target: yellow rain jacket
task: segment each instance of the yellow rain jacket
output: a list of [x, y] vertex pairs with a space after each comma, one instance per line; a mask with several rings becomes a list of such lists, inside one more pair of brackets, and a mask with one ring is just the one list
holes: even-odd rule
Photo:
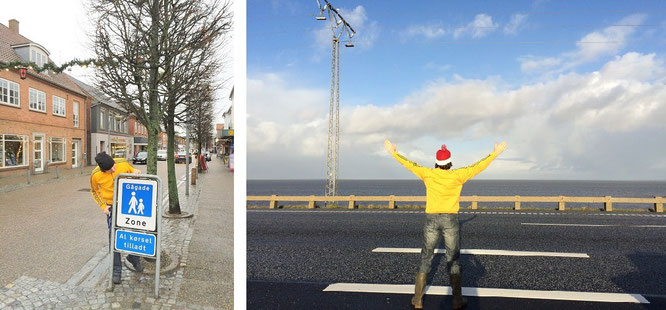
[[485, 169], [498, 156], [494, 152], [471, 166], [452, 170], [445, 170], [438, 168], [428, 168], [420, 166], [401, 155], [396, 152], [392, 152], [393, 157], [422, 180], [423, 180], [426, 188], [426, 213], [457, 213], [460, 207], [459, 202], [462, 187], [464, 183]]
[[97, 167], [92, 171], [90, 180], [91, 192], [93, 198], [100, 208], [103, 210], [107, 204], [112, 205], [113, 203], [114, 182], [116, 175], [123, 173], [133, 173], [135, 169], [123, 158], [114, 158], [115, 163], [115, 170], [113, 173], [103, 172]]

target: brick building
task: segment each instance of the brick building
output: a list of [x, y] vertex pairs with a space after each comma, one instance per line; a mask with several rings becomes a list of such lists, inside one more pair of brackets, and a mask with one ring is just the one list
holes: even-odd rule
[[130, 133], [128, 124], [130, 117], [127, 111], [96, 88], [74, 78], [70, 78], [91, 98], [90, 111], [90, 128], [89, 130], [90, 138], [88, 146], [89, 158], [89, 164], [91, 164], [95, 154], [103, 151], [115, 158], [123, 158], [130, 159], [133, 155], [133, 150], [134, 138]]
[[147, 151], [148, 138], [147, 128], [138, 121], [134, 116], [130, 116], [129, 121], [129, 127], [130, 133], [133, 137], [133, 143], [134, 147], [133, 154], [135, 155], [141, 151]]
[[168, 138], [166, 133], [164, 132], [160, 132], [158, 135], [158, 150], [166, 150], [167, 148], [168, 142]]
[[[21, 79], [18, 69], [0, 70], [0, 177], [29, 173], [38, 174], [50, 172], [56, 168], [69, 169], [83, 165], [83, 154], [86, 149], [86, 94], [64, 74], [56, 74], [52, 72], [39, 73], [28, 68], [26, 79]], [[48, 50], [39, 44], [31, 41], [19, 33], [19, 22], [11, 19], [8, 27], [0, 23], [0, 62], [6, 63], [17, 62], [34, 62], [40, 65], [50, 61]]]

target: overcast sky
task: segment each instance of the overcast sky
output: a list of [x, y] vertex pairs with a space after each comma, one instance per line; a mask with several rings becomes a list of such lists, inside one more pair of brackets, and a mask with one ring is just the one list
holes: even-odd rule
[[[666, 180], [666, 66], [664, 62], [666, 44], [666, 1], [420, 1], [416, 2], [331, 0], [356, 31], [354, 48], [341, 48], [340, 107], [340, 179], [414, 178], [384, 151], [383, 141], [386, 137], [397, 144], [399, 152], [424, 166], [433, 167], [435, 152], [445, 143], [451, 151], [454, 168], [472, 164], [492, 151], [493, 142], [505, 140], [510, 148], [477, 178], [514, 179]], [[318, 12], [316, 1], [251, 0], [247, 2], [248, 137], [247, 178], [252, 179], [270, 179], [325, 178], [331, 56], [331, 35], [328, 22], [314, 20]]]
[[[92, 28], [86, 6], [91, 2], [87, 0], [27, 0], [13, 1], [3, 0], [0, 9], [0, 22], [7, 27], [9, 19], [15, 19], [19, 21], [19, 30], [20, 34], [46, 48], [50, 54], [49, 57], [58, 65], [76, 58], [83, 59], [94, 58], [94, 54], [90, 48], [91, 42], [88, 32]], [[226, 87], [218, 91], [217, 95], [219, 99], [216, 103], [216, 122], [222, 123], [223, 119], [221, 115], [230, 105], [228, 98], [233, 84], [229, 82]], [[76, 67], [72, 67], [71, 71], [65, 72], [92, 85], [94, 70]], [[222, 79], [233, 74], [231, 69], [227, 72], [221, 72], [218, 78]], [[226, 57], [232, 58], [232, 54], [227, 51], [220, 51]], [[234, 62], [229, 61], [229, 69]]]

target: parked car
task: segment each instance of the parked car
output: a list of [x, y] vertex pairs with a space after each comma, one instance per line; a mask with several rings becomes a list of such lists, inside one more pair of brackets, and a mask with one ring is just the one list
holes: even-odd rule
[[191, 163], [191, 159], [189, 155], [188, 157], [184, 151], [180, 151], [182, 152], [178, 152], [175, 156], [175, 163], [185, 163], [185, 159], [186, 160], [189, 162], [187, 163]]
[[136, 163], [142, 164], [146, 164], [147, 160], [147, 152], [143, 151], [138, 153], [137, 154], [132, 160], [133, 164], [138, 164]]
[[157, 160], [167, 160], [167, 151], [165, 150], [158, 150], [157, 153]]

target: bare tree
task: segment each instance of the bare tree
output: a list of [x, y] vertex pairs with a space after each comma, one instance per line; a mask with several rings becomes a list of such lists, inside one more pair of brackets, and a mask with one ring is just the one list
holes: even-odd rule
[[163, 121], [169, 142], [167, 150], [167, 164], [169, 168], [169, 213], [180, 213], [180, 209], [176, 182], [174, 157], [175, 133], [176, 125], [190, 122], [189, 110], [196, 107], [196, 103], [201, 103], [202, 90], [220, 88], [225, 81], [214, 82], [214, 78], [223, 64], [217, 53], [226, 38], [225, 34], [231, 29], [231, 8], [229, 3], [220, 4], [216, 2], [208, 4], [202, 1], [186, 1], [170, 0], [170, 6], [171, 14], [182, 17], [175, 20], [168, 30], [175, 38], [166, 43], [167, 50], [174, 51], [175, 56], [169, 58], [165, 64], [164, 99]]
[[191, 106], [188, 110], [188, 113], [192, 130], [191, 131], [192, 138], [195, 142], [199, 154], [203, 154], [203, 150], [209, 147], [209, 143], [213, 137], [212, 133], [214, 120], [213, 105], [215, 98], [213, 90], [209, 85], [201, 85], [203, 86], [199, 94], [198, 98], [195, 98], [190, 102]]
[[201, 83], [201, 77], [213, 76], [223, 63], [215, 56], [231, 26], [231, 6], [228, 2], [180, 0], [92, 0], [91, 11], [97, 24], [94, 37], [94, 48], [97, 55], [105, 63], [98, 69], [97, 85], [107, 95], [122, 105], [148, 129], [148, 153], [147, 170], [149, 174], [157, 174], [156, 150], [158, 134], [163, 123], [168, 137], [167, 156], [169, 199], [169, 213], [180, 213], [174, 158], [175, 131], [176, 121], [183, 121], [189, 107], [188, 100], [196, 96]]
[[122, 0], [116, 1], [92, 0], [90, 11], [96, 23], [94, 32], [93, 47], [96, 54], [104, 63], [97, 69], [96, 84], [99, 89], [126, 109], [129, 113], [134, 114], [139, 122], [145, 126], [148, 132], [148, 143], [147, 174], [157, 174], [156, 152], [161, 118], [163, 111], [158, 89], [162, 79], [159, 68], [163, 66], [164, 45], [168, 38], [160, 35], [160, 30], [165, 22], [161, 13], [162, 0]]

